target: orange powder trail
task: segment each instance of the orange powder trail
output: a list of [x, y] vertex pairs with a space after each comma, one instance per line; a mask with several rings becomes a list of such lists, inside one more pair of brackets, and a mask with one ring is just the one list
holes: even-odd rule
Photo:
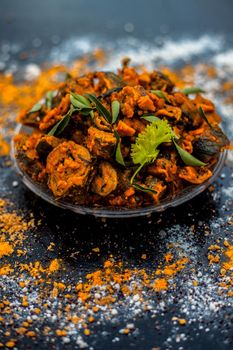
[[11, 255], [13, 252], [13, 248], [8, 242], [4, 241], [0, 241], [0, 259], [4, 256]]

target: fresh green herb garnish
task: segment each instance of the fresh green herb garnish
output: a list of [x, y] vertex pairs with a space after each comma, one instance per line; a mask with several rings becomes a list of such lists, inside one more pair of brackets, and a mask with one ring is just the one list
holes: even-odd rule
[[119, 114], [120, 109], [120, 105], [119, 101], [115, 100], [111, 102], [113, 103], [111, 105], [112, 117], [112, 124], [113, 124], [117, 121]]
[[158, 146], [162, 143], [167, 142], [171, 142], [174, 134], [171, 128], [166, 120], [156, 120], [146, 127], [144, 131], [138, 135], [135, 143], [131, 147], [131, 156], [134, 164], [140, 164], [140, 165], [133, 175], [130, 182], [133, 183], [135, 177], [139, 172], [147, 163], [151, 163], [155, 160], [159, 153]]
[[94, 117], [94, 113], [91, 104], [88, 99], [81, 95], [71, 92], [70, 93], [70, 100], [72, 105], [79, 110], [82, 114], [86, 115], [90, 114], [92, 118]]
[[74, 106], [78, 108], [89, 107], [92, 109], [91, 105], [88, 99], [81, 95], [71, 92], [70, 93], [70, 98], [71, 102]]
[[152, 122], [160, 120], [159, 118], [153, 115], [144, 115], [140, 118], [143, 119], [145, 119], [147, 121], [152, 123]]
[[199, 108], [199, 113], [200, 115], [205, 121], [212, 130], [213, 128], [209, 121], [208, 120], [208, 119], [202, 107]]
[[45, 106], [46, 104], [47, 109], [51, 109], [52, 107], [53, 91], [48, 91], [46, 95]]
[[118, 131], [114, 130], [114, 134], [117, 140], [116, 148], [115, 153], [115, 157], [117, 162], [122, 165], [125, 166], [125, 163], [122, 155], [121, 148], [121, 142], [120, 135], [116, 132]]
[[42, 106], [40, 103], [37, 103], [37, 105], [36, 103], [28, 113], [32, 113], [36, 112], [40, 110]]
[[201, 93], [205, 93], [205, 89], [204, 91], [202, 88], [194, 86], [195, 87], [189, 87], [182, 90], [181, 91], [182, 93], [186, 95], [193, 94]]
[[110, 112], [105, 108], [102, 104], [94, 95], [90, 94], [85, 94], [85, 95], [95, 106], [97, 110], [105, 119], [108, 123], [111, 123], [112, 119]]
[[62, 119], [57, 123], [55, 125], [48, 133], [49, 136], [56, 136], [62, 133], [67, 126], [69, 124], [70, 120], [72, 114], [75, 110], [72, 106], [69, 111], [68, 111], [66, 115], [64, 115]]
[[133, 186], [133, 187], [138, 190], [141, 191], [148, 193], [156, 193], [156, 191], [155, 191], [151, 188], [145, 187], [135, 183], [131, 185]]
[[204, 166], [207, 164], [199, 160], [188, 152], [181, 148], [176, 142], [173, 137], [173, 142], [182, 160], [186, 165], [191, 166]]
[[160, 98], [162, 98], [169, 103], [170, 103], [170, 101], [168, 97], [167, 98], [167, 93], [163, 92], [165, 91], [159, 90], [151, 90], [150, 92], [154, 94]]

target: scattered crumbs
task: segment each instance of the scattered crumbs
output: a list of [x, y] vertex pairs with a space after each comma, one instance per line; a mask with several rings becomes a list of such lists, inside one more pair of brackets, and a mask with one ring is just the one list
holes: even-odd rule
[[53, 251], [55, 247], [55, 243], [54, 242], [50, 242], [49, 246], [48, 246], [47, 250], [52, 251]]
[[99, 253], [100, 251], [101, 250], [97, 247], [95, 248], [93, 248], [92, 251], [96, 253]]

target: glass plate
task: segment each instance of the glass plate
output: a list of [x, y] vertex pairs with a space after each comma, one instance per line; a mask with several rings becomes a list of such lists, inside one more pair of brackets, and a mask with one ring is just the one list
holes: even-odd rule
[[[72, 204], [63, 200], [59, 200], [54, 198], [50, 190], [33, 181], [30, 177], [21, 170], [15, 154], [15, 148], [14, 143], [12, 140], [11, 151], [11, 157], [16, 170], [21, 177], [24, 184], [34, 193], [46, 201], [61, 208], [71, 210], [76, 213], [81, 214], [89, 214], [97, 217], [120, 218], [124, 218], [144, 216], [149, 215], [155, 212], [161, 212], [169, 208], [178, 206], [190, 200], [205, 190], [219, 175], [224, 165], [227, 155], [227, 151], [220, 152], [218, 160], [212, 169], [213, 175], [205, 182], [200, 185], [191, 185], [182, 190], [178, 195], [173, 198], [164, 198], [158, 204], [135, 209], [123, 208], [90, 207]], [[15, 134], [22, 133], [29, 133], [33, 129], [24, 126], [18, 125], [15, 131]]]

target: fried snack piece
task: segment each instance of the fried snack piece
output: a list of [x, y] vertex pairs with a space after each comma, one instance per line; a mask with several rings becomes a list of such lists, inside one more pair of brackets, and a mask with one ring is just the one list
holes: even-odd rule
[[161, 90], [169, 92], [171, 92], [174, 86], [174, 85], [171, 81], [168, 76], [161, 72], [157, 71], [153, 71], [151, 74], [151, 86], [152, 90]]
[[148, 193], [148, 195], [152, 197], [154, 203], [157, 204], [165, 192], [167, 188], [167, 187], [163, 181], [160, 181], [156, 178], [150, 177], [150, 176], [145, 180], [146, 186], [147, 186], [153, 190], [155, 192]]
[[36, 150], [39, 156], [39, 158], [43, 163], [46, 162], [47, 157], [50, 152], [62, 142], [63, 141], [58, 138], [53, 136], [47, 135], [43, 135], [38, 141], [36, 146]]
[[105, 159], [111, 159], [114, 148], [116, 144], [116, 138], [113, 133], [103, 131], [98, 129], [94, 127], [90, 127], [88, 130], [87, 143], [87, 147], [91, 153], [97, 156], [97, 157], [101, 157]]
[[49, 177], [48, 182], [48, 186], [51, 190], [55, 197], [62, 197], [66, 195], [70, 190], [75, 189], [76, 194], [78, 190], [81, 193], [87, 183], [89, 174], [91, 170], [91, 157], [89, 151], [84, 147], [77, 144], [72, 141], [65, 141], [60, 144], [48, 155], [47, 159], [46, 170]]
[[43, 130], [47, 130], [50, 128], [57, 122], [62, 119], [62, 115], [63, 117], [68, 111], [70, 107], [70, 94], [66, 94], [61, 100], [58, 106], [48, 111], [48, 112], [44, 117], [40, 123], [39, 126], [40, 130], [45, 131]]
[[24, 110], [20, 111], [19, 116], [18, 114], [17, 120], [24, 125], [30, 126], [31, 127], [38, 128], [39, 126], [39, 124], [44, 116], [46, 110], [44, 107], [40, 110], [35, 112], [32, 112]]
[[176, 178], [177, 171], [176, 158], [174, 154], [173, 153], [170, 160], [165, 158], [166, 157], [158, 158], [154, 163], [154, 164], [148, 167], [148, 173], [150, 174], [166, 180], [166, 182], [171, 182], [175, 180]]
[[212, 176], [212, 174], [211, 170], [208, 169], [203, 167], [199, 168], [198, 169], [191, 166], [186, 166], [182, 168], [179, 173], [179, 177], [191, 183], [196, 184], [200, 184], [202, 183]]
[[120, 120], [116, 128], [116, 130], [120, 136], [124, 137], [125, 136], [133, 136], [135, 134], [136, 130], [128, 125], [124, 122]]
[[217, 156], [217, 155], [221, 150], [221, 148], [230, 143], [229, 142], [229, 141], [220, 128], [216, 125], [214, 128], [210, 129], [204, 129], [202, 133], [202, 134], [196, 136], [193, 141], [193, 147], [194, 153], [197, 157], [205, 162], [208, 162], [213, 156]]
[[106, 162], [101, 162], [100, 166], [99, 167], [99, 174], [95, 176], [95, 177], [92, 183], [92, 187], [91, 187], [93, 192], [103, 197], [105, 197], [116, 189], [118, 182], [117, 173], [116, 171], [110, 163]]
[[21, 169], [29, 175], [32, 179], [36, 181], [40, 180], [40, 175], [43, 170], [43, 166], [39, 159], [38, 153], [36, 151], [36, 145], [40, 139], [41, 137], [41, 133], [37, 132], [35, 132], [31, 135], [23, 134], [19, 134], [15, 136], [14, 140], [16, 148], [16, 156], [19, 162]]

